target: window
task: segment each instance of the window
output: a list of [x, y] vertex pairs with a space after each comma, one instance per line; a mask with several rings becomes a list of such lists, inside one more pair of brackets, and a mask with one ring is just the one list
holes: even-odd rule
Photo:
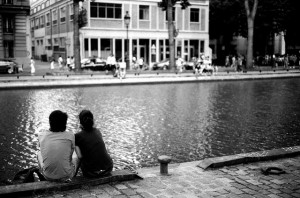
[[139, 19], [142, 20], [149, 20], [149, 6], [144, 5], [140, 5], [139, 8]]
[[[175, 7], [173, 7], [172, 10], [172, 16], [174, 22], [175, 20]], [[167, 16], [168, 18], [167, 13], [167, 11], [165, 11], [166, 13], [166, 19], [165, 17], [166, 21], [168, 20]]]
[[195, 8], [191, 8], [190, 13], [190, 21], [193, 22], [199, 22], [199, 9]]
[[46, 3], [46, 7], [47, 7], [51, 4], [50, 3], [48, 0]]
[[74, 19], [74, 15], [73, 4], [70, 4], [69, 6], [70, 20], [72, 21]]
[[58, 18], [57, 14], [57, 10], [53, 10], [52, 13], [52, 22], [53, 24], [57, 24], [57, 16]]
[[44, 2], [41, 6], [41, 9], [44, 9], [45, 8], [45, 4]]
[[46, 16], [46, 26], [50, 26], [50, 13], [47, 13]]
[[65, 39], [66, 38], [63, 37], [59, 38], [59, 46], [62, 48], [64, 48], [66, 43]]
[[39, 28], [40, 18], [36, 18], [35, 21], [35, 29], [38, 29]]
[[12, 16], [3, 16], [3, 32], [6, 33], [13, 33], [14, 31], [14, 17]]
[[31, 27], [31, 31], [35, 30], [34, 29], [34, 20], [35, 19], [31, 20], [30, 27]]
[[59, 42], [58, 38], [54, 38], [54, 43], [53, 41], [54, 45], [58, 45], [59, 43], [57, 42]]
[[65, 7], [61, 7], [63, 8], [60, 8], [60, 21], [61, 23], [65, 22], [66, 18], [66, 11]]
[[2, 0], [3, 4], [13, 4], [13, 0], [3, 0], [3, 2]]
[[122, 18], [121, 13], [122, 15], [122, 5], [120, 4], [103, 3], [99, 3], [91, 2], [91, 9], [90, 11], [91, 15], [90, 15], [91, 17], [100, 18], [107, 18], [120, 19]]
[[43, 28], [45, 23], [45, 16], [43, 14], [40, 18], [40, 28]]
[[9, 41], [5, 40], [3, 41], [4, 43], [4, 58], [13, 58], [14, 56], [14, 43], [13, 41]]

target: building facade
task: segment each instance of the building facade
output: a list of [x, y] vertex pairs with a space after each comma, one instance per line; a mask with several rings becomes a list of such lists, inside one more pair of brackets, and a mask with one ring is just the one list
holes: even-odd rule
[[28, 64], [29, 62], [30, 53], [28, 48], [29, 36], [29, 26], [28, 22], [30, 10], [30, 5], [29, 0], [0, 0], [0, 58], [2, 58], [14, 60], [20, 64], [20, 65], [24, 64]]
[[[137, 58], [143, 57], [145, 62], [151, 66], [154, 62], [158, 62], [169, 57], [167, 20], [165, 11], [158, 7], [159, 0], [86, 0], [81, 5], [86, 11], [87, 24], [80, 29], [80, 42], [81, 58], [96, 57], [100, 57], [106, 59], [110, 53], [114, 54], [117, 60], [124, 62], [128, 53], [130, 61], [134, 55]], [[62, 55], [64, 57], [73, 55], [73, 8], [72, 1], [68, 0], [38, 0], [33, 3], [31, 9], [31, 29], [32, 53], [38, 57], [45, 54], [48, 57]], [[190, 0], [191, 6], [182, 11], [180, 4], [176, 5], [173, 12], [174, 24], [178, 34], [176, 38], [176, 55], [188, 60], [195, 56], [198, 57], [200, 53], [209, 54], [209, 41], [208, 26], [209, 0]], [[130, 17], [130, 21], [128, 28], [124, 22], [124, 17], [127, 11]]]

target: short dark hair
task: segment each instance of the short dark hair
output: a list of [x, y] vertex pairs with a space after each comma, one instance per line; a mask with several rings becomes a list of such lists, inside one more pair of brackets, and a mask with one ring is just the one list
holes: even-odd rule
[[50, 131], [55, 132], [64, 132], [66, 130], [66, 126], [68, 117], [67, 113], [63, 112], [59, 110], [56, 110], [52, 112], [49, 117], [50, 129]]
[[80, 125], [81, 123], [81, 128], [86, 131], [91, 131], [93, 128], [94, 122], [93, 113], [92, 115], [91, 111], [87, 110], [82, 110], [79, 115]]

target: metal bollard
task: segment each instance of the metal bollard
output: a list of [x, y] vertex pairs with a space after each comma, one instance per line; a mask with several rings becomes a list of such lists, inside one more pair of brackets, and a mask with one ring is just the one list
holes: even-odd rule
[[168, 163], [170, 163], [172, 158], [169, 156], [163, 155], [158, 157], [158, 162], [160, 162], [160, 173], [163, 175], [168, 175]]

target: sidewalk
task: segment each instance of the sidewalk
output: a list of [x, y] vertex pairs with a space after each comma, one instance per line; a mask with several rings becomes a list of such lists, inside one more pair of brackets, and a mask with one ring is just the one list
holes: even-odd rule
[[[169, 175], [165, 176], [160, 175], [159, 171], [159, 167], [145, 168], [138, 171], [140, 176], [144, 178], [143, 180], [136, 180], [124, 182], [120, 182], [96, 186], [84, 186], [79, 189], [73, 190], [56, 192], [34, 196], [37, 197], [45, 197], [49, 198], [66, 197], [70, 198], [81, 197], [90, 198], [94, 197], [109, 198], [167, 198], [171, 197], [182, 198], [196, 198], [225, 197], [229, 198], [242, 197], [273, 198], [300, 197], [300, 157], [294, 157], [292, 158], [286, 158], [273, 161], [269, 161], [235, 165], [214, 169], [203, 170], [197, 166], [199, 162], [191, 162], [179, 164], [173, 164], [169, 165]], [[278, 167], [286, 171], [286, 174], [276, 175], [264, 175], [260, 172], [262, 167]]]
[[281, 78], [300, 78], [300, 72], [299, 68], [293, 68], [287, 69], [279, 68], [273, 69], [270, 67], [259, 67], [252, 71], [236, 72], [231, 68], [220, 68], [218, 72], [212, 75], [202, 75], [198, 77], [194, 75], [192, 70], [188, 70], [181, 73], [175, 71], [167, 70], [143, 71], [139, 74], [135, 71], [127, 71], [126, 78], [124, 79], [119, 79], [112, 76], [110, 71], [108, 75], [103, 71], [83, 71], [79, 73], [75, 73], [74, 71], [60, 70], [56, 67], [52, 73], [50, 70], [50, 64], [45, 62], [36, 62], [36, 73], [31, 76], [29, 66], [25, 67], [23, 73], [13, 74], [4, 74], [0, 75], [0, 89], [20, 88], [55, 87], [86, 86], [93, 86], [97, 85], [105, 86], [116, 85], [139, 84], [173, 83], [192, 82], [213, 81], [236, 80], [251, 80], [258, 79]]

